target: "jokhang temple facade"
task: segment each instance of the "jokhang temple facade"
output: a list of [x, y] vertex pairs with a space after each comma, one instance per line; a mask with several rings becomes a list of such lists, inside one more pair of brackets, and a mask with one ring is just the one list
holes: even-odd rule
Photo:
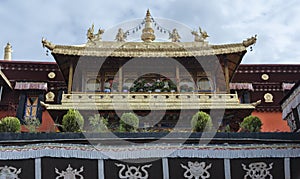
[[[98, 34], [94, 34], [94, 26], [88, 30], [88, 43], [81, 45], [57, 45], [43, 39], [42, 44], [51, 51], [56, 63], [6, 61], [1, 61], [0, 79], [1, 85], [1, 115], [17, 115], [22, 123], [26, 117], [33, 117], [42, 122], [40, 131], [50, 132], [59, 130], [46, 127], [60, 122], [67, 110], [74, 108], [79, 110], [85, 118], [96, 113], [109, 118], [112, 124], [117, 124], [120, 113], [132, 111], [142, 117], [140, 128], [176, 128], [184, 131], [164, 133], [107, 133], [89, 134], [39, 133], [26, 135], [1, 133], [0, 162], [0, 177], [13, 178], [87, 178], [91, 179], [96, 178], [144, 179], [213, 178], [237, 179], [242, 178], [299, 178], [300, 149], [299, 136], [295, 133], [217, 133], [189, 133], [184, 130], [190, 128], [190, 117], [198, 110], [209, 112], [216, 127], [223, 129], [227, 124], [235, 131], [239, 129], [238, 124], [245, 117], [252, 113], [279, 112], [277, 102], [282, 88], [289, 90], [299, 74], [299, 66], [294, 67], [290, 66], [284, 67], [294, 78], [288, 77], [279, 82], [274, 80], [277, 72], [268, 66], [240, 65], [248, 47], [256, 42], [255, 36], [236, 44], [212, 45], [205, 40], [208, 36], [205, 31], [193, 32], [195, 42], [181, 42], [177, 30], [170, 31], [170, 42], [155, 42], [155, 31], [152, 27], [154, 20], [148, 11], [142, 24], [143, 28], [140, 42], [126, 42], [127, 31], [121, 29], [117, 32], [116, 41], [101, 41], [101, 35], [105, 32], [99, 28]], [[256, 73], [250, 80], [246, 78]], [[148, 113], [152, 118], [147, 118]]]
[[[99, 29], [98, 33], [94, 34], [94, 26], [88, 30], [88, 42], [83, 45], [57, 45], [43, 39], [42, 44], [50, 50], [60, 69], [68, 86], [68, 92], [62, 96], [61, 104], [47, 104], [46, 108], [51, 113], [53, 118], [61, 119], [68, 109], [76, 107], [84, 115], [91, 115], [95, 111], [103, 115], [109, 111], [109, 120], [118, 119], [117, 111], [134, 111], [141, 116], [146, 116], [150, 111], [155, 111], [155, 115], [160, 116], [167, 111], [158, 125], [174, 127], [179, 118], [189, 118], [197, 111], [202, 110], [207, 112], [214, 110], [225, 115], [215, 117], [214, 122], [223, 127], [229, 124], [236, 132], [240, 126], [236, 126], [243, 118], [251, 114], [256, 104], [240, 103], [237, 94], [230, 94], [230, 88], [229, 84], [233, 77], [235, 71], [241, 62], [243, 57], [246, 53], [246, 48], [253, 45], [257, 39], [253, 37], [236, 44], [212, 45], [205, 40], [207, 36], [206, 32], [195, 32], [195, 42], [180, 42], [178, 33], [175, 28], [170, 34], [171, 42], [155, 42], [155, 34], [152, 28], [152, 18], [148, 10], [144, 21], [145, 25], [141, 37], [142, 42], [124, 42], [126, 34], [120, 28], [116, 37], [117, 41], [102, 41], [101, 37], [104, 31]], [[155, 124], [156, 116], [152, 116], [153, 120], [148, 118], [146, 126]], [[183, 121], [182, 127], [190, 128], [189, 120]], [[149, 90], [145, 85], [149, 84], [153, 88]], [[129, 93], [123, 92], [125, 88]], [[113, 93], [104, 93], [106, 91]]]

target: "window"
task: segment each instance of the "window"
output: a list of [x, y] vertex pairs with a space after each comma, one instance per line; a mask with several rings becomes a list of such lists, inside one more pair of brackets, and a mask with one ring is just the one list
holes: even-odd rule
[[240, 101], [242, 103], [250, 103], [250, 92], [248, 90], [244, 90], [241, 92]]
[[123, 85], [123, 88], [126, 86], [127, 91], [130, 87], [133, 87], [133, 84], [135, 80], [130, 78], [128, 79], [126, 79]]
[[36, 96], [34, 97], [27, 97], [25, 104], [25, 107], [24, 118], [36, 118], [37, 114], [38, 102], [38, 97]]
[[211, 91], [212, 89], [210, 81], [208, 78], [202, 78], [198, 80], [198, 90], [201, 91]]
[[192, 80], [188, 79], [182, 79], [179, 84], [180, 88], [180, 92], [192, 92], [194, 89], [194, 84]]
[[86, 86], [86, 90], [89, 91], [100, 91], [100, 86], [101, 88], [100, 81], [97, 79], [89, 79], [87, 82]]
[[25, 119], [39, 119], [40, 122], [42, 122], [42, 117], [43, 109], [41, 106], [40, 101], [44, 101], [44, 94], [43, 94], [39, 92], [24, 92], [26, 93], [22, 93], [19, 98], [19, 104], [17, 110], [16, 115], [20, 120], [22, 124], [25, 124]]

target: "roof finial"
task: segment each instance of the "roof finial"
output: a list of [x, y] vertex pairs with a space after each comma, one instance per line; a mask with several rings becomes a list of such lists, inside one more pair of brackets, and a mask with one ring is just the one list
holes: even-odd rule
[[145, 42], [150, 42], [155, 40], [155, 36], [154, 31], [152, 28], [152, 20], [150, 12], [150, 11], [148, 8], [146, 15], [145, 20], [144, 18], [145, 24], [145, 26], [143, 30], [142, 31], [141, 39]]
[[12, 48], [9, 42], [8, 42], [4, 50], [4, 60], [11, 61], [12, 53]]

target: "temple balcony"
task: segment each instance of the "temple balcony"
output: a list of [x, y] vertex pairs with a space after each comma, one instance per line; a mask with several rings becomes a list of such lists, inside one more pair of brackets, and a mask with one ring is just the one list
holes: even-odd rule
[[254, 109], [256, 105], [250, 104], [240, 104], [237, 94], [229, 94], [207, 93], [195, 93], [191, 92], [189, 93], [81, 93], [63, 94], [61, 104], [46, 104], [47, 110], [54, 110], [56, 109], [65, 110], [73, 108], [83, 110], [169, 110], [192, 109]]

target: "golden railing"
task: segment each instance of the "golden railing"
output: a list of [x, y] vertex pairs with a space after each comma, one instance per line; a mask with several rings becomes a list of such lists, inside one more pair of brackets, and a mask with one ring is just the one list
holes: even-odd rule
[[188, 93], [81, 93], [63, 94], [62, 99], [62, 104], [58, 105], [48, 105], [49, 109], [64, 109], [75, 108], [89, 110], [157, 110], [169, 110], [192, 109], [246, 109], [255, 108], [249, 104], [240, 104], [237, 94], [204, 93], [196, 93], [190, 92]]

